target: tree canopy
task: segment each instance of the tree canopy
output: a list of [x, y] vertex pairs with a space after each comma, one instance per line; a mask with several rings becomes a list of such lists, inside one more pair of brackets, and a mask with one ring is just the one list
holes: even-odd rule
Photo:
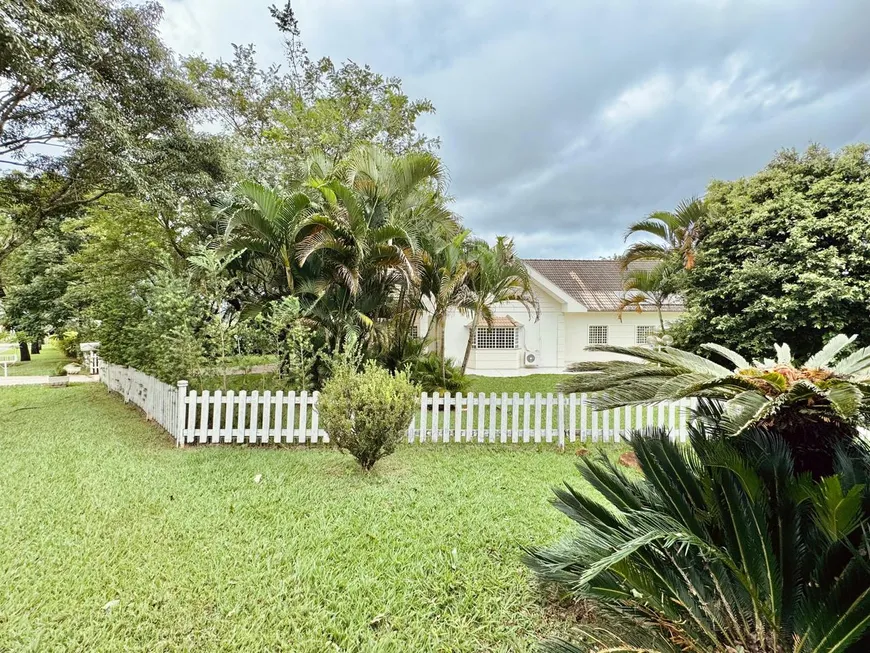
[[718, 342], [749, 357], [760, 357], [777, 343], [789, 342], [798, 358], [806, 357], [837, 333], [858, 334], [859, 342], [870, 342], [870, 218], [870, 145], [848, 146], [836, 154], [815, 145], [802, 154], [790, 149], [779, 153], [762, 171], [750, 177], [728, 182], [716, 181], [710, 185], [706, 198], [709, 213], [701, 222], [695, 268], [684, 276], [682, 289], [689, 312], [678, 333], [681, 343], [695, 348], [705, 342]]
[[367, 65], [351, 61], [335, 64], [329, 56], [311, 60], [302, 42], [297, 21], [288, 1], [284, 8], [271, 7], [270, 11], [284, 37], [286, 62], [262, 68], [256, 62], [254, 45], [235, 45], [232, 61], [211, 61], [202, 56], [186, 57], [183, 63], [189, 81], [196, 90], [209, 118], [222, 126], [238, 156], [240, 173], [261, 182], [286, 184], [304, 176], [298, 169], [313, 154], [318, 151], [335, 164], [360, 145], [373, 144], [390, 154], [400, 155], [412, 152], [431, 152], [438, 148], [439, 140], [421, 133], [416, 125], [419, 116], [435, 112], [433, 104], [428, 99], [411, 99], [403, 92], [401, 79], [378, 74]]
[[3, 175], [0, 193], [0, 261], [25, 242], [50, 219], [61, 219], [73, 210], [112, 193], [136, 194], [158, 204], [174, 207], [180, 197], [208, 193], [212, 181], [224, 176], [218, 139], [194, 132], [189, 121], [199, 108], [198, 99], [176, 67], [172, 55], [159, 38], [158, 25], [163, 11], [156, 1], [132, 6], [112, 0], [24, 0], [0, 4], [0, 159], [19, 172]]

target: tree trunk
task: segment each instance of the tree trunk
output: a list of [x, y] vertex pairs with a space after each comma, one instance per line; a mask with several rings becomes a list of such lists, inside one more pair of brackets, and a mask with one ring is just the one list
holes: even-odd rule
[[439, 356], [443, 359], [445, 356], [445, 343], [446, 321], [446, 315], [438, 319], [437, 328], [437, 332], [436, 336], [437, 340], [437, 349]]
[[31, 344], [31, 352], [34, 354], [39, 354], [41, 351], [41, 346], [39, 341], [38, 340], [34, 340]]
[[21, 362], [27, 362], [31, 360], [30, 352], [28, 348], [27, 342], [23, 341], [19, 341], [19, 356]]
[[464, 375], [466, 373], [467, 365], [469, 360], [473, 342], [475, 336], [478, 320], [478, 311], [475, 311], [474, 318], [470, 327], [469, 328], [469, 334], [466, 346], [461, 370]]

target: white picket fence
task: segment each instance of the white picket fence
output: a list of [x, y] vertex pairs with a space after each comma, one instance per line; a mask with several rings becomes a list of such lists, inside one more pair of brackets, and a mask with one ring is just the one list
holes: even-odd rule
[[[584, 394], [469, 394], [443, 395], [422, 393], [419, 406], [407, 431], [408, 443], [555, 443], [561, 447], [574, 442], [621, 442], [634, 429], [652, 426], [667, 428], [674, 440], [685, 441], [691, 412], [695, 405], [691, 400], [602, 411], [593, 410]], [[306, 444], [329, 443], [329, 435], [320, 427], [317, 406], [319, 392], [189, 391], [187, 381], [181, 381], [173, 387], [134, 369], [99, 361], [100, 378], [108, 388], [141, 408], [149, 419], [154, 420], [173, 436], [178, 446], [189, 444]]]
[[144, 411], [147, 419], [155, 421], [174, 437], [179, 445], [177, 426], [179, 413], [180, 397], [178, 389], [136, 369], [117, 365], [99, 359], [95, 366], [99, 373], [101, 382], [111, 391], [118, 393], [124, 398], [125, 403], [133, 403]]

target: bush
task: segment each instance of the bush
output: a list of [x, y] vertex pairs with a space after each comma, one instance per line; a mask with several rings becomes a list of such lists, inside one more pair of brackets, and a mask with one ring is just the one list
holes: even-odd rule
[[67, 358], [77, 358], [79, 353], [78, 349], [80, 342], [78, 331], [69, 330], [62, 333], [52, 335], [50, 339], [64, 354]]
[[411, 379], [419, 385], [421, 390], [427, 392], [452, 393], [465, 392], [469, 389], [471, 382], [453, 360], [448, 358], [442, 362], [442, 358], [438, 354], [433, 352], [418, 359], [411, 369]]
[[331, 379], [326, 383], [318, 401], [318, 408], [321, 421], [331, 440], [339, 449], [353, 455], [365, 470], [370, 470], [378, 460], [394, 452], [397, 444], [404, 437], [417, 405], [417, 389], [410, 381], [407, 374], [401, 372], [394, 375], [370, 361], [365, 366], [362, 372], [356, 372], [352, 365], [341, 365], [336, 368]]
[[691, 448], [675, 444], [661, 431], [634, 434], [631, 444], [645, 476], [639, 480], [604, 458], [584, 458], [578, 466], [583, 476], [605, 500], [567, 488], [557, 490], [556, 507], [578, 524], [576, 535], [555, 547], [528, 551], [527, 562], [540, 578], [556, 585], [591, 607], [599, 619], [576, 627], [574, 643], [553, 642], [550, 649], [561, 653], [611, 650], [767, 652], [806, 651], [853, 653], [870, 650], [869, 566], [866, 559], [870, 502], [870, 456], [865, 449], [837, 456], [836, 474], [816, 481], [794, 472], [792, 454], [782, 438], [755, 427], [729, 438], [720, 430], [721, 409], [702, 402], [703, 419], [691, 428]]
[[67, 376], [68, 374], [67, 370], [64, 367], [70, 363], [63, 362], [58, 365], [55, 370], [54, 376]]

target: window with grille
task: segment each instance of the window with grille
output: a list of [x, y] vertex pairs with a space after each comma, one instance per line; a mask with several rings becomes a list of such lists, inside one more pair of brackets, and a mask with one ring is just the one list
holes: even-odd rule
[[477, 349], [514, 349], [518, 347], [517, 338], [517, 329], [514, 327], [477, 327], [475, 334], [474, 347]]
[[655, 333], [655, 327], [651, 326], [642, 326], [638, 325], [636, 328], [636, 344], [643, 345], [647, 344], [648, 338]]
[[410, 336], [415, 339], [419, 338], [419, 329], [418, 325], [414, 324], [415, 325], [411, 325], [410, 332]]
[[593, 345], [600, 344], [608, 344], [608, 326], [589, 326], [589, 344]]

